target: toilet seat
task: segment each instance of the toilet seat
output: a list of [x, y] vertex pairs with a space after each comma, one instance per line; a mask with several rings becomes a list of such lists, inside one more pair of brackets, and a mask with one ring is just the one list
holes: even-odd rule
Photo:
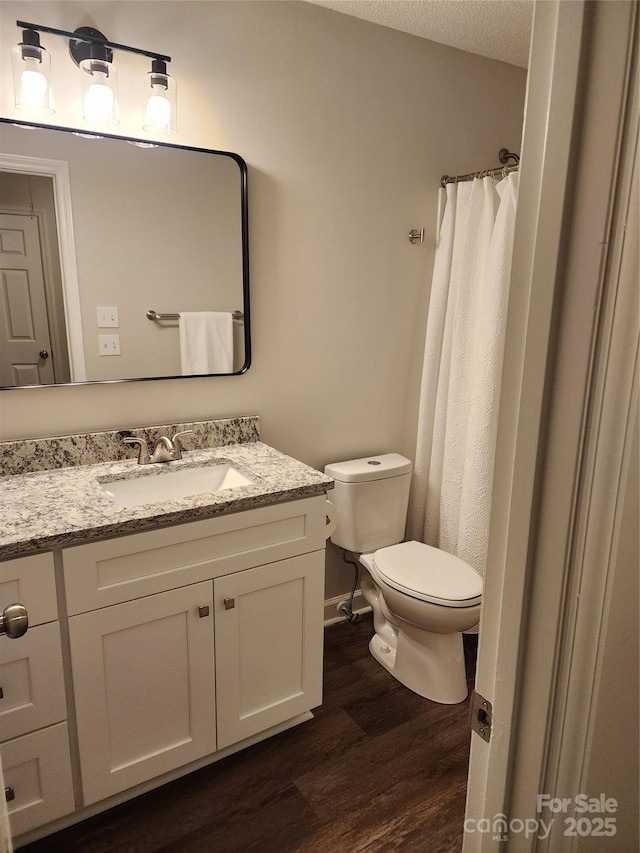
[[397, 590], [419, 600], [449, 607], [469, 607], [479, 604], [482, 598], [483, 584], [481, 576], [471, 567], [460, 558], [428, 545], [415, 541], [410, 541], [376, 550], [372, 556], [373, 564], [382, 581]]

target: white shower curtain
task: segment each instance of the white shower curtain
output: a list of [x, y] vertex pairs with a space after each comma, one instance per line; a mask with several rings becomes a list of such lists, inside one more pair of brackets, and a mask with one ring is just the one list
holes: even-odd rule
[[446, 202], [435, 259], [427, 326], [413, 486], [409, 522], [409, 536], [460, 556], [480, 573], [485, 574], [498, 411], [518, 183], [518, 175], [514, 172], [497, 181], [489, 176], [446, 186]]

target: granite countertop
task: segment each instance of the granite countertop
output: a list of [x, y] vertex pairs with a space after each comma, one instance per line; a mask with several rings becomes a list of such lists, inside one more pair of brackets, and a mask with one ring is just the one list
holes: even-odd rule
[[[109, 536], [148, 530], [155, 527], [200, 519], [324, 493], [333, 487], [332, 479], [259, 441], [184, 452], [182, 460], [141, 466], [135, 459], [76, 466], [0, 477], [0, 559], [19, 556], [56, 547], [73, 545]], [[250, 485], [151, 504], [122, 507], [99, 484], [116, 479], [147, 476], [166, 476], [172, 470], [196, 465], [228, 463], [253, 481]]]

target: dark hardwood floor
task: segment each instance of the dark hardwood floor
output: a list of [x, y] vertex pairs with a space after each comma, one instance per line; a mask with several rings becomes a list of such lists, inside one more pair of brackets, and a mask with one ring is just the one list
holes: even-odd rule
[[[325, 689], [323, 705], [314, 711], [315, 719], [68, 829], [21, 848], [21, 853], [260, 853], [358, 853], [362, 851], [449, 853], [461, 850], [470, 732], [468, 725], [468, 700], [456, 706], [436, 705], [401, 686], [369, 655], [367, 645], [373, 631], [370, 616], [353, 625], [342, 623], [325, 630]], [[469, 686], [475, 673], [475, 638], [465, 637]]]

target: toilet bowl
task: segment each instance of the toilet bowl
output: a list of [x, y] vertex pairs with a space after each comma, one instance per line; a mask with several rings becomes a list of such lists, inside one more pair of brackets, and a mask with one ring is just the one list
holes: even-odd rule
[[372, 655], [399, 681], [421, 696], [443, 704], [453, 704], [463, 701], [467, 695], [467, 686], [462, 633], [476, 625], [480, 617], [482, 590], [482, 579], [472, 568], [456, 557], [419, 542], [411, 541], [384, 548], [373, 553], [360, 555], [359, 561], [366, 570], [361, 579], [363, 597], [372, 606], [375, 633], [369, 645]]
[[357, 555], [364, 570], [361, 581], [362, 594], [372, 609], [375, 633], [369, 645], [372, 656], [401, 683], [421, 696], [443, 704], [455, 704], [467, 698], [467, 687], [462, 633], [476, 626], [480, 618], [483, 584], [481, 576], [462, 559], [417, 541], [403, 542], [411, 472], [411, 461], [398, 454], [385, 454], [326, 466], [324, 471], [336, 481], [332, 501], [339, 510], [338, 523], [331, 537], [334, 544]]

